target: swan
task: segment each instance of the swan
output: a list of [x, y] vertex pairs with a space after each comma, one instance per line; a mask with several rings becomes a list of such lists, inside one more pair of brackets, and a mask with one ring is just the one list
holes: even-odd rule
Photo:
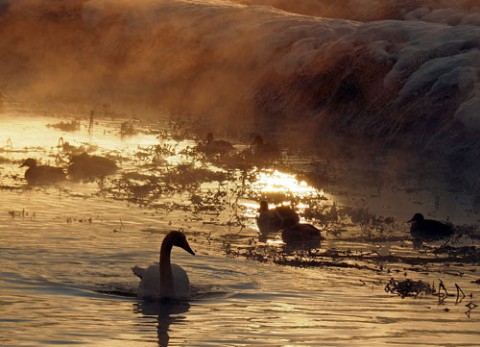
[[160, 263], [151, 265], [146, 269], [136, 266], [132, 268], [133, 273], [141, 279], [137, 292], [139, 297], [143, 297], [157, 299], [163, 299], [167, 298], [184, 300], [190, 298], [190, 285], [188, 276], [185, 270], [177, 264], [171, 264], [170, 258], [172, 247], [176, 246], [181, 248], [193, 255], [195, 254], [189, 245], [184, 234], [179, 231], [172, 231], [165, 236], [161, 245], [160, 254]]
[[299, 217], [297, 213], [291, 208], [286, 206], [279, 206], [269, 210], [268, 201], [261, 201], [260, 203], [259, 214], [256, 220], [258, 228], [262, 235], [267, 234], [271, 232], [276, 232], [287, 226], [293, 225], [299, 222]]
[[65, 180], [66, 178], [65, 174], [62, 168], [45, 165], [37, 165], [36, 159], [28, 158], [23, 163], [20, 167], [29, 167], [25, 172], [25, 178], [29, 184], [36, 185], [43, 185], [56, 183]]
[[452, 225], [442, 222], [436, 220], [426, 219], [424, 217], [421, 213], [417, 213], [406, 223], [411, 223], [410, 232], [412, 236], [416, 239], [420, 239], [432, 241], [442, 239], [450, 236], [454, 233], [454, 229]]

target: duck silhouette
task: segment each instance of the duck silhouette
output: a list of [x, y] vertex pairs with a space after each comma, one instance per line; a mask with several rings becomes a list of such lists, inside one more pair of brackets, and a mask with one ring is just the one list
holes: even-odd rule
[[406, 223], [411, 223], [410, 232], [414, 239], [419, 239], [427, 241], [433, 241], [442, 239], [450, 236], [454, 234], [454, 230], [453, 225], [442, 222], [436, 220], [426, 219], [424, 217], [421, 213], [417, 213]]
[[252, 143], [250, 147], [250, 150], [252, 158], [261, 161], [271, 161], [275, 160], [279, 158], [281, 153], [277, 145], [270, 143], [265, 143], [263, 137], [257, 134], [254, 138]]
[[34, 185], [43, 185], [54, 184], [62, 181], [66, 179], [65, 173], [62, 168], [45, 165], [38, 165], [36, 159], [29, 158], [24, 161], [20, 167], [29, 167], [25, 172], [25, 178], [29, 184]]
[[313, 225], [305, 223], [297, 223], [286, 226], [282, 230], [282, 241], [288, 245], [293, 245], [308, 244], [317, 243], [324, 239], [321, 235], [321, 231]]
[[256, 219], [257, 225], [261, 234], [264, 235], [270, 233], [279, 231], [286, 226], [293, 225], [299, 222], [299, 217], [297, 213], [291, 208], [287, 206], [279, 206], [269, 210], [268, 201], [261, 201], [260, 203], [259, 214]]
[[114, 161], [108, 158], [94, 155], [90, 155], [84, 152], [77, 155], [72, 155], [70, 159], [70, 163], [67, 170], [68, 174], [74, 179], [89, 179], [100, 178], [109, 175], [114, 174], [118, 169], [118, 167]]
[[158, 299], [171, 299], [186, 300], [190, 298], [190, 284], [188, 276], [186, 272], [183, 268], [176, 264], [171, 263], [171, 251], [174, 246], [180, 247], [194, 256], [195, 254], [188, 244], [185, 234], [179, 231], [172, 231], [167, 234], [162, 242], [160, 250], [160, 260], [159, 264], [154, 264], [145, 269], [137, 266], [132, 268], [132, 272], [141, 279], [137, 292], [138, 296], [147, 298]]
[[233, 145], [230, 142], [222, 140], [215, 140], [213, 133], [209, 132], [207, 135], [205, 140], [203, 144], [201, 144], [196, 148], [200, 151], [208, 155], [225, 155], [233, 151], [234, 149]]

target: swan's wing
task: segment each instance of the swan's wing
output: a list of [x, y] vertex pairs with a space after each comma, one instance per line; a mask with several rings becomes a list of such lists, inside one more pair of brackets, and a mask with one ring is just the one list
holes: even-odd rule
[[146, 270], [145, 268], [141, 268], [137, 266], [135, 266], [131, 268], [132, 272], [141, 279], [143, 279], [145, 274]]
[[[141, 279], [138, 288], [137, 293], [139, 297], [160, 298], [160, 273], [158, 264], [153, 264], [146, 269], [136, 266], [132, 268], [132, 272]], [[190, 283], [186, 271], [178, 265], [174, 264], [171, 264], [174, 279], [175, 293], [175, 297], [178, 299], [190, 299]]]
[[174, 279], [175, 291], [175, 297], [178, 299], [190, 299], [190, 284], [188, 276], [185, 270], [180, 266], [176, 264], [172, 263], [172, 270]]

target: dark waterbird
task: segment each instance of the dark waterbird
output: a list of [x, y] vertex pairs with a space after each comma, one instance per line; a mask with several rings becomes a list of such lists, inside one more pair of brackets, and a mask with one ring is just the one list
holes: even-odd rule
[[45, 165], [38, 165], [36, 159], [28, 158], [23, 163], [20, 167], [28, 167], [25, 173], [25, 178], [29, 184], [34, 185], [45, 185], [57, 183], [66, 179], [65, 173], [62, 168]]
[[254, 138], [250, 148], [251, 154], [253, 158], [261, 161], [271, 161], [275, 160], [279, 158], [281, 153], [279, 148], [276, 144], [272, 143], [265, 143], [263, 137], [257, 134]]
[[277, 232], [286, 226], [293, 225], [299, 222], [299, 217], [297, 213], [291, 208], [287, 206], [279, 206], [269, 210], [268, 201], [261, 201], [260, 203], [259, 214], [256, 220], [259, 230], [262, 235], [265, 235], [272, 232]]
[[215, 140], [213, 133], [207, 133], [206, 139], [204, 143], [198, 146], [198, 150], [208, 155], [224, 155], [229, 153], [233, 151], [234, 149], [233, 145], [229, 142], [224, 140]]
[[67, 170], [68, 174], [74, 179], [87, 179], [100, 178], [109, 175], [113, 174], [119, 169], [115, 162], [111, 159], [104, 157], [94, 155], [90, 155], [84, 152], [78, 155], [72, 155], [71, 157], [69, 166]]
[[442, 222], [436, 220], [426, 219], [424, 217], [421, 213], [416, 213], [407, 223], [411, 223], [410, 232], [413, 238], [423, 240], [430, 241], [439, 240], [450, 236], [454, 234], [454, 230], [453, 225]]
[[161, 245], [160, 254], [160, 260], [159, 264], [154, 264], [145, 269], [137, 266], [132, 268], [133, 273], [141, 279], [138, 289], [138, 296], [143, 297], [157, 299], [176, 299], [185, 300], [190, 298], [190, 284], [188, 276], [186, 272], [183, 268], [176, 264], [171, 263], [170, 257], [173, 246], [178, 246], [194, 256], [195, 254], [188, 244], [185, 234], [179, 231], [172, 231], [165, 236]]
[[297, 223], [285, 227], [282, 231], [282, 241], [288, 245], [298, 245], [318, 243], [324, 239], [321, 235], [321, 231], [314, 226], [310, 224], [304, 223]]

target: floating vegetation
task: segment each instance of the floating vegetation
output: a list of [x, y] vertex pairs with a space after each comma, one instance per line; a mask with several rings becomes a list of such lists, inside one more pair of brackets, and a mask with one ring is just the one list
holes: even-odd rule
[[121, 136], [128, 136], [135, 135], [136, 133], [136, 131], [132, 122], [130, 121], [124, 121], [126, 122], [122, 122], [120, 126], [120, 132]]
[[472, 302], [470, 302], [464, 306], [467, 307], [467, 311], [465, 313], [468, 318], [470, 318], [471, 314], [472, 311], [478, 307], [478, 305]]
[[93, 221], [92, 217], [84, 218], [79, 218], [69, 217], [65, 219], [67, 224], [79, 223], [83, 223], [92, 224], [93, 222]]
[[80, 122], [77, 120], [72, 120], [68, 122], [66, 122], [62, 121], [58, 123], [49, 124], [45, 125], [48, 127], [67, 132], [72, 132], [80, 130]]
[[0, 156], [0, 164], [14, 164], [18, 161], [11, 159]]
[[455, 247], [448, 245], [442, 245], [431, 252], [438, 255], [445, 254], [453, 261], [456, 260], [460, 260], [465, 262], [480, 263], [480, 249], [475, 246], [467, 246]]
[[[456, 294], [450, 294], [442, 281], [440, 279], [437, 290], [434, 283], [432, 285], [420, 280], [417, 281], [409, 279], [398, 281], [393, 278], [391, 278], [385, 287], [385, 291], [388, 293], [396, 294], [403, 298], [407, 297], [416, 298], [423, 295], [434, 295], [438, 297], [438, 304], [441, 305], [445, 304], [446, 299], [450, 297], [455, 297], [455, 305], [460, 305], [466, 297], [466, 295], [457, 283], [455, 283]], [[472, 300], [465, 305], [467, 309], [464, 314], [470, 318], [472, 311], [478, 307]], [[444, 311], [448, 312], [449, 308], [445, 308]], [[468, 296], [472, 297], [472, 293]]]
[[478, 225], [458, 225], [454, 227], [456, 228], [455, 232], [460, 236], [466, 236], [474, 240], [480, 240], [480, 226]]
[[23, 218], [31, 216], [33, 218], [37, 217], [35, 212], [31, 213], [27, 211], [24, 209], [22, 209], [22, 211], [11, 210], [7, 212], [12, 218], [19, 217]]
[[57, 143], [57, 147], [63, 154], [74, 155], [78, 155], [84, 153], [88, 153], [96, 151], [99, 148], [96, 146], [91, 144], [87, 145], [76, 146], [72, 145], [67, 141], [65, 141], [63, 137], [60, 137]]
[[116, 199], [124, 199], [144, 205], [156, 201], [163, 196], [172, 196], [174, 189], [162, 184], [161, 183], [160, 177], [152, 174], [147, 174], [136, 172], [127, 172], [121, 174], [121, 177], [113, 180], [110, 191]]
[[[406, 279], [398, 281], [393, 278], [391, 278], [385, 287], [385, 292], [399, 295], [402, 298], [409, 297], [416, 298], [422, 295], [434, 295], [438, 297], [438, 303], [443, 304], [448, 297], [456, 297], [455, 304], [456, 305], [460, 304], [466, 297], [466, 295], [457, 283], [455, 283], [456, 294], [450, 294], [442, 280], [439, 281], [437, 290], [435, 286], [435, 283], [429, 284], [421, 280]], [[469, 311], [477, 306], [472, 303], [465, 305], [468, 307], [472, 307]]]
[[211, 182], [217, 182], [221, 183], [227, 180], [228, 176], [227, 173], [220, 171], [215, 171], [202, 167], [197, 167], [193, 164], [180, 164], [167, 171], [162, 177], [165, 184], [174, 186], [184, 190], [190, 190], [199, 187], [202, 183]]
[[435, 290], [434, 286], [420, 280], [417, 281], [409, 279], [398, 281], [393, 278], [391, 278], [385, 287], [385, 291], [388, 293], [396, 294], [403, 298], [407, 297], [411, 297], [416, 298], [420, 295], [434, 294]]

